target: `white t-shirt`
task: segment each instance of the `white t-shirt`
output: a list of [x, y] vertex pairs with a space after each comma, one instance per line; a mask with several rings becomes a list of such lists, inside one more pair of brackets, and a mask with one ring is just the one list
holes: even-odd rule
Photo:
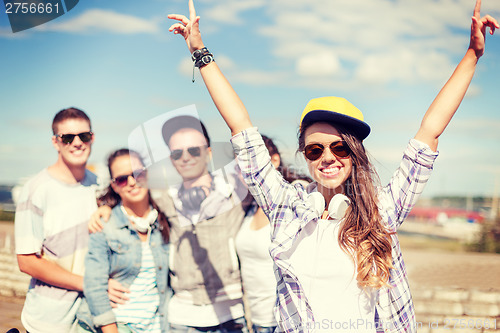
[[256, 230], [249, 229], [258, 206], [256, 204], [247, 215], [236, 238], [236, 248], [240, 262], [244, 291], [248, 301], [252, 323], [260, 326], [264, 326], [268, 327], [277, 325], [273, 311], [276, 301], [276, 279], [274, 273], [274, 263], [269, 252], [269, 248], [271, 243], [270, 230], [270, 223], [260, 229]]
[[[15, 220], [16, 254], [30, 254], [34, 253], [56, 263], [73, 274], [84, 275], [84, 259], [87, 252], [88, 240], [88, 221], [90, 216], [97, 209], [96, 200], [97, 177], [87, 170], [84, 178], [80, 183], [72, 184], [63, 183], [50, 175], [47, 169], [44, 169], [25, 184], [22, 190], [17, 204]], [[76, 313], [81, 301], [81, 293], [54, 287], [32, 277], [21, 317], [24, 327], [31, 332], [45, 332], [49, 333], [60, 332], [69, 333], [72, 326], [76, 321]]]
[[358, 286], [356, 279], [357, 270], [351, 257], [340, 248], [338, 240], [340, 221], [336, 220], [325, 220], [321, 219], [316, 223], [308, 223], [300, 234], [298, 244], [289, 260], [296, 270], [297, 276], [303, 287], [306, 296], [311, 306], [315, 319], [315, 332], [321, 333], [326, 332], [375, 333], [374, 321], [376, 297], [373, 290], [365, 291]]
[[171, 299], [168, 306], [169, 323], [178, 325], [198, 327], [206, 327], [215, 326], [233, 319], [243, 317], [244, 315], [244, 311], [241, 299], [220, 301], [212, 304], [202, 305], [195, 305], [191, 302], [184, 300], [176, 294]]

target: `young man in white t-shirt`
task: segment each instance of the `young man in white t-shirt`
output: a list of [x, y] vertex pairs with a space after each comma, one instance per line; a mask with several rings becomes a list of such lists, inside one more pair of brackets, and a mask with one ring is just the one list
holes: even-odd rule
[[87, 225], [89, 217], [96, 208], [96, 176], [85, 168], [94, 138], [89, 117], [81, 110], [74, 108], [68, 108], [57, 113], [52, 124], [52, 143], [58, 154], [57, 161], [34, 176], [25, 184], [17, 203], [15, 222], [16, 250], [19, 267], [21, 271], [32, 276], [21, 317], [23, 325], [29, 333], [40, 332], [71, 332], [76, 329], [76, 313], [81, 301], [83, 285], [84, 259], [87, 251], [88, 235]]

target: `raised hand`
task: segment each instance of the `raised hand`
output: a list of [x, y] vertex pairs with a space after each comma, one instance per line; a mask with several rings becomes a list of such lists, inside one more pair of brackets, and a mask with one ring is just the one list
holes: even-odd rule
[[481, 0], [476, 0], [476, 4], [474, 10], [473, 17], [472, 15], [471, 34], [469, 48], [474, 50], [477, 58], [479, 59], [484, 53], [485, 43], [486, 28], [489, 27], [490, 29], [490, 34], [493, 35], [496, 29], [500, 29], [500, 27], [496, 19], [488, 15], [481, 18], [480, 13], [481, 4]]
[[424, 117], [420, 128], [415, 137], [417, 139], [429, 145], [433, 150], [437, 150], [438, 138], [448, 125], [458, 108], [464, 97], [472, 79], [479, 59], [484, 54], [486, 28], [490, 27], [490, 34], [493, 34], [496, 29], [500, 28], [497, 21], [488, 15], [481, 18], [480, 14], [481, 0], [476, 0], [473, 17], [472, 16], [471, 34], [469, 48], [450, 78], [443, 87], [427, 111]]
[[194, 5], [193, 0], [189, 0], [189, 20], [186, 16], [178, 14], [169, 14], [167, 18], [179, 21], [178, 23], [174, 23], [169, 29], [169, 31], [175, 34], [179, 34], [183, 36], [187, 44], [190, 53], [192, 53], [196, 50], [200, 49], [204, 47], [201, 37], [199, 27], [199, 23], [200, 17], [195, 15], [196, 13]]

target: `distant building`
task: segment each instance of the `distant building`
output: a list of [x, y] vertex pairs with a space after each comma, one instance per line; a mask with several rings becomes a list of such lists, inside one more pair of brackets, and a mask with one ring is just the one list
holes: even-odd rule
[[464, 222], [475, 223], [482, 223], [486, 217], [484, 215], [478, 212], [464, 209], [456, 208], [430, 207], [414, 207], [410, 213], [408, 217], [418, 220], [426, 220], [424, 221], [440, 224], [446, 223], [449, 220], [463, 220]]

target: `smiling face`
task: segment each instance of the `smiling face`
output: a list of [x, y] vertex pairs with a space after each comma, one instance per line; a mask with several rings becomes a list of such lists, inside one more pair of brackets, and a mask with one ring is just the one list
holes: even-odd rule
[[[63, 143], [60, 137], [53, 136], [52, 141], [54, 146], [59, 153], [59, 157], [65, 165], [71, 168], [80, 167], [85, 167], [91, 151], [91, 146], [94, 139], [93, 134], [91, 141], [85, 143], [77, 136], [75, 136], [72, 142], [68, 144]], [[67, 119], [57, 124], [57, 129], [56, 134], [60, 135], [67, 134], [78, 134], [91, 131], [89, 122], [83, 119], [77, 118]]]
[[[126, 185], [122, 187], [114, 182], [111, 183], [112, 189], [120, 196], [124, 206], [128, 207], [141, 202], [148, 201], [148, 194], [147, 181], [140, 183], [133, 177], [129, 176]], [[115, 179], [120, 176], [135, 174], [134, 171], [140, 170], [144, 167], [140, 160], [136, 156], [130, 155], [121, 155], [114, 159], [110, 166], [111, 178]]]
[[326, 123], [314, 123], [305, 130], [304, 137], [305, 146], [316, 143], [323, 145], [325, 149], [321, 157], [316, 160], [312, 161], [306, 158], [306, 160], [311, 177], [318, 183], [318, 191], [326, 197], [329, 197], [328, 193], [343, 193], [343, 185], [350, 176], [352, 168], [352, 161], [350, 157], [344, 158], [339, 158], [332, 153], [329, 147], [332, 142], [342, 141], [342, 137], [336, 128]]
[[[171, 151], [182, 150], [182, 155], [177, 159], [171, 158], [172, 163], [184, 181], [196, 180], [202, 176], [208, 174], [208, 166], [211, 156], [211, 148], [207, 146], [207, 142], [203, 134], [196, 130], [191, 128], [185, 128], [178, 131], [172, 135], [169, 141], [169, 147]], [[193, 147], [199, 147], [199, 156], [193, 156], [187, 149]], [[196, 151], [194, 155], [198, 155]]]

